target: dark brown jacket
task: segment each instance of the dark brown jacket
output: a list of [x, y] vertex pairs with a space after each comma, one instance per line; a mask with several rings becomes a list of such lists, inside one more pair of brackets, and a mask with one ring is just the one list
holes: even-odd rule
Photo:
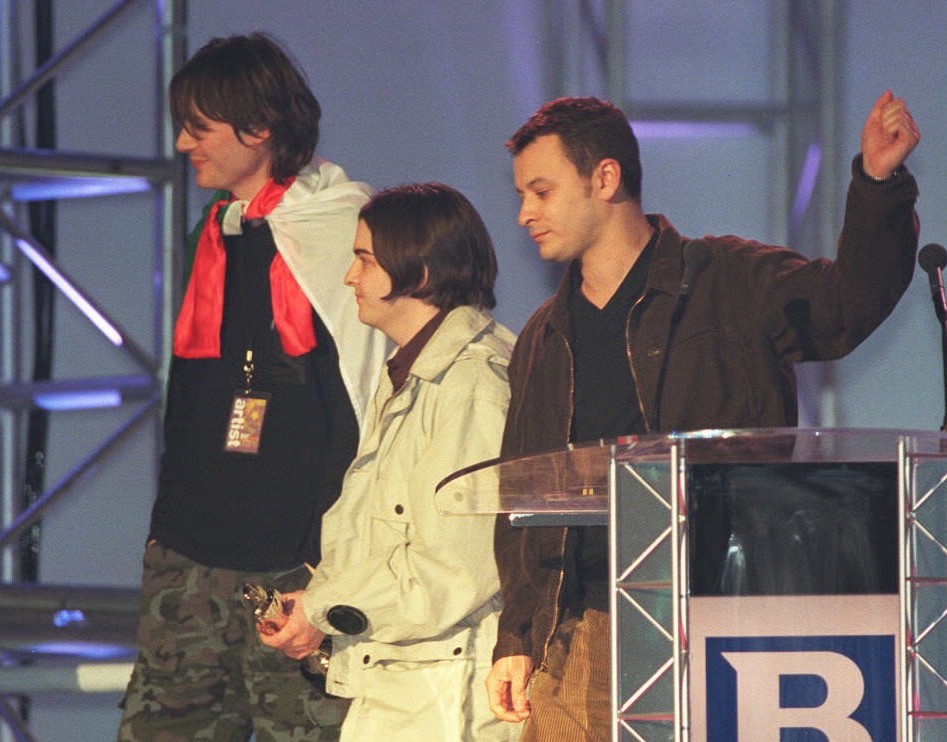
[[[639, 404], [649, 433], [719, 428], [784, 427], [798, 423], [794, 362], [838, 359], [854, 349], [890, 314], [912, 279], [918, 240], [918, 220], [913, 208], [917, 195], [916, 181], [906, 170], [889, 182], [875, 184], [862, 174], [859, 156], [855, 160], [836, 260], [810, 260], [791, 250], [763, 245], [731, 236], [706, 238], [710, 257], [686, 299], [680, 297], [686, 241], [663, 216], [648, 216], [660, 232], [642, 297], [630, 311], [626, 329], [629, 365], [638, 387]], [[572, 417], [573, 382], [568, 303], [570, 281], [566, 274], [556, 294], [531, 317], [518, 338], [509, 367], [512, 394], [501, 455], [509, 457], [563, 448], [568, 442]], [[527, 654], [540, 666], [557, 618], [565, 529], [544, 527], [515, 528], [504, 515], [498, 518], [495, 545], [504, 605], [494, 657]]]

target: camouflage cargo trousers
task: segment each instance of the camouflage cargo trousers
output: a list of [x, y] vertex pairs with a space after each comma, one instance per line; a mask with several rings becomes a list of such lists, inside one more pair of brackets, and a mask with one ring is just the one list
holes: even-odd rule
[[254, 732], [257, 742], [286, 742], [300, 740], [337, 740], [349, 700], [327, 696], [302, 674], [299, 663], [260, 643], [243, 596], [243, 583], [249, 580], [273, 586], [286, 593], [306, 586], [310, 575], [305, 566], [283, 573], [249, 573], [203, 566], [155, 542], [145, 551], [138, 639], [139, 653], [122, 706], [123, 715], [118, 735], [119, 742], [216, 742], [247, 741]]

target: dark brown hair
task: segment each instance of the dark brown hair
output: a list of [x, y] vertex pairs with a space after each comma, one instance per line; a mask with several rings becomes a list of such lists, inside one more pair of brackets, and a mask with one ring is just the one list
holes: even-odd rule
[[361, 208], [360, 217], [370, 229], [375, 259], [391, 278], [392, 290], [387, 299], [405, 296], [422, 299], [442, 310], [464, 305], [490, 309], [496, 305], [493, 289], [497, 272], [497, 265], [492, 241], [480, 216], [471, 203], [459, 191], [439, 183], [421, 183], [398, 186], [380, 192]]
[[621, 168], [622, 185], [630, 197], [640, 201], [642, 174], [638, 142], [624, 113], [610, 102], [591, 97], [564, 97], [545, 103], [506, 143], [507, 148], [515, 157], [539, 136], [555, 135], [559, 137], [567, 156], [583, 177], [589, 178], [593, 170], [604, 158], [616, 159]]
[[271, 176], [279, 183], [294, 175], [312, 159], [319, 136], [320, 106], [300, 69], [271, 37], [261, 33], [213, 39], [193, 55], [174, 76], [169, 86], [169, 101], [172, 116], [176, 124], [199, 136], [198, 115], [231, 125], [238, 138], [269, 129], [272, 158]]

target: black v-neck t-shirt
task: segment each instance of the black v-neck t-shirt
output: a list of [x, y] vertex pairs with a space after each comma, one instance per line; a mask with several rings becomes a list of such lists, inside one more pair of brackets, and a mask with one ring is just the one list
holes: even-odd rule
[[[656, 231], [606, 306], [599, 309], [581, 293], [581, 275], [576, 263], [572, 269], [572, 291], [569, 303], [572, 328], [571, 341], [574, 365], [573, 416], [570, 438], [574, 444], [645, 432], [645, 425], [638, 399], [636, 382], [632, 373], [626, 334], [630, 310], [643, 293], [657, 236]], [[574, 550], [576, 584], [570, 585], [571, 600], [579, 605], [605, 611], [608, 607], [607, 577], [608, 573], [607, 529], [601, 526], [570, 528], [570, 551]]]

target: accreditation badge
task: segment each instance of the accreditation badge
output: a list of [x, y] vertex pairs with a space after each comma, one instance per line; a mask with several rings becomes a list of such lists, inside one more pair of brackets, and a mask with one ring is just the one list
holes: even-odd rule
[[229, 417], [224, 447], [225, 452], [254, 455], [258, 453], [260, 444], [262, 430], [266, 409], [270, 398], [270, 394], [260, 393], [236, 392]]

